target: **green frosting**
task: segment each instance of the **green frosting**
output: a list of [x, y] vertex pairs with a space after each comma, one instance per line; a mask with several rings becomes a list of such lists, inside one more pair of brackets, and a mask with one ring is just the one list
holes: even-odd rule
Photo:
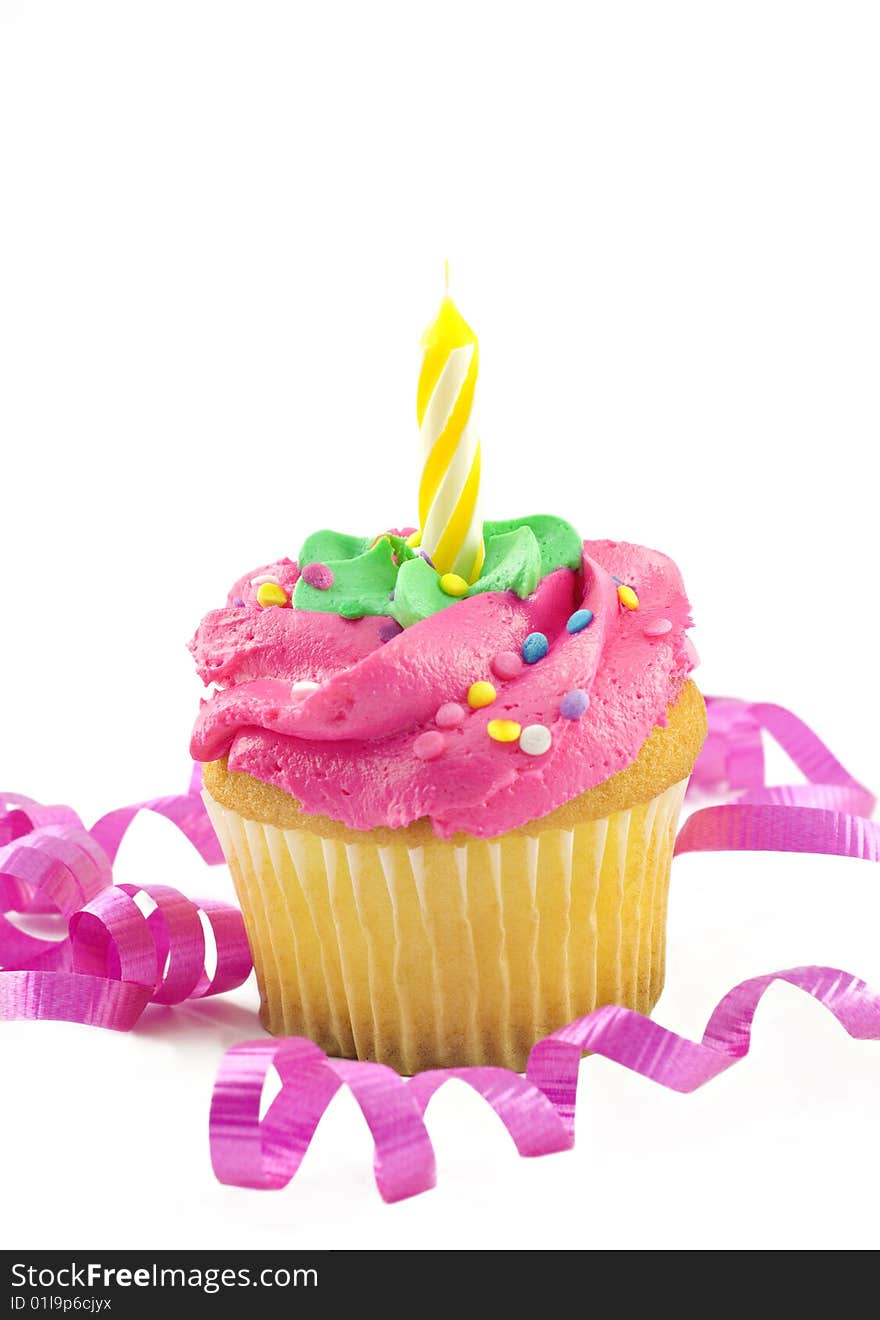
[[[441, 590], [439, 573], [405, 539], [389, 533], [371, 547], [370, 540], [326, 530], [314, 533], [304, 542], [297, 559], [301, 567], [317, 562], [333, 570], [333, 586], [319, 591], [300, 578], [293, 593], [293, 608], [337, 614], [350, 619], [371, 615], [391, 615], [405, 628], [458, 602]], [[487, 592], [513, 590], [521, 599], [530, 595], [545, 576], [559, 568], [579, 569], [583, 543], [572, 525], [549, 514], [517, 519], [484, 523], [485, 562], [479, 579], [469, 587], [465, 598]]]
[[487, 563], [489, 546], [493, 538], [524, 527], [529, 529], [537, 542], [540, 554], [540, 580], [558, 568], [565, 567], [576, 570], [581, 566], [583, 550], [582, 539], [570, 523], [552, 515], [535, 515], [523, 518], [484, 523], [484, 538], [487, 549]]
[[456, 603], [458, 599], [441, 591], [439, 574], [421, 557], [416, 557], [401, 565], [398, 573], [394, 599], [389, 612], [405, 628]]
[[301, 568], [310, 563], [319, 563], [333, 565], [339, 562], [353, 559], [366, 553], [370, 546], [370, 538], [363, 538], [327, 530], [322, 530], [309, 535], [299, 551], [298, 563]]
[[512, 530], [489, 534], [488, 529], [492, 524], [484, 524], [485, 560], [480, 576], [470, 587], [466, 595], [470, 596], [492, 591], [512, 590], [521, 598], [525, 598], [533, 592], [541, 579], [541, 553], [538, 541], [530, 528], [524, 524]]
[[[346, 618], [358, 618], [367, 615], [388, 615], [391, 611], [390, 593], [394, 590], [398, 572], [391, 543], [383, 538], [373, 547], [348, 559], [328, 559], [300, 558], [300, 564], [319, 562], [332, 570], [334, 579], [331, 588], [321, 590], [309, 585], [302, 576], [296, 583], [292, 600], [295, 609], [334, 613]], [[369, 542], [324, 531], [309, 538], [305, 545], [327, 544], [332, 537], [337, 544], [346, 541], [368, 546]]]

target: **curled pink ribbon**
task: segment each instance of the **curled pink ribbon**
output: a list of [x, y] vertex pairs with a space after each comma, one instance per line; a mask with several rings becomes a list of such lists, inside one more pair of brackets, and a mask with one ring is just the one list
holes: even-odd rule
[[[166, 885], [114, 886], [111, 861], [128, 826], [140, 810], [152, 810], [171, 820], [208, 862], [223, 860], [197, 792], [201, 778], [195, 773], [188, 794], [162, 798], [110, 813], [87, 832], [77, 814], [67, 806], [44, 806], [17, 794], [0, 794], [0, 913], [56, 913], [67, 920], [67, 936], [61, 940], [37, 939], [0, 915], [0, 1019], [57, 1019], [122, 1030], [132, 1028], [149, 1002], [171, 1004], [232, 989], [247, 979], [252, 963], [240, 911], [216, 900], [191, 900]], [[215, 955], [213, 972], [208, 973], [206, 929], [211, 933]]]
[[[210, 1135], [213, 1166], [220, 1181], [253, 1188], [280, 1188], [294, 1176], [324, 1112], [340, 1086], [348, 1085], [364, 1114], [375, 1142], [374, 1166], [378, 1189], [387, 1202], [403, 1199], [434, 1186], [437, 1169], [423, 1114], [439, 1086], [453, 1078], [466, 1082], [492, 1106], [524, 1157], [564, 1150], [573, 1145], [577, 1076], [583, 1051], [596, 1052], [672, 1090], [687, 1092], [702, 1086], [748, 1053], [754, 1010], [768, 986], [781, 979], [819, 1000], [855, 1039], [880, 1039], [880, 997], [851, 974], [824, 967], [801, 967], [744, 981], [720, 1000], [699, 1043], [688, 1040], [629, 1009], [605, 1005], [535, 1044], [524, 1077], [502, 1068], [478, 1067], [427, 1071], [407, 1080], [381, 1064], [330, 1059], [306, 1038], [260, 1039], [236, 1045], [222, 1059], [211, 1104]], [[215, 900], [192, 901], [167, 886], [113, 886], [111, 864], [122, 837], [138, 810], [152, 810], [171, 820], [210, 864], [223, 860], [198, 795], [198, 768], [187, 793], [112, 811], [88, 831], [68, 806], [46, 807], [15, 794], [0, 795], [0, 912], [58, 913], [69, 922], [66, 940], [37, 940], [0, 914], [0, 1018], [52, 1018], [128, 1030], [150, 1002], [170, 1004], [230, 989], [245, 980], [252, 966], [240, 912]], [[779, 706], [708, 697], [709, 735], [691, 780], [694, 791], [737, 793], [734, 800], [694, 811], [677, 837], [676, 853], [715, 850], [820, 852], [880, 861], [880, 826], [867, 818], [876, 803], [803, 722]], [[761, 732], [773, 735], [805, 776], [807, 784], [766, 788]], [[267, 1074], [274, 1066], [282, 1087], [261, 1120], [260, 1107]], [[206, 928], [217, 950], [214, 972], [208, 972]]]

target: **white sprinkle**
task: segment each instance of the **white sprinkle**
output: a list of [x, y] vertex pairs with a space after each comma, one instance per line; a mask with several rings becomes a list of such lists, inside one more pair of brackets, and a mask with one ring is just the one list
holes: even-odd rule
[[550, 748], [552, 741], [551, 730], [542, 724], [532, 724], [523, 729], [519, 741], [520, 749], [525, 753], [532, 756], [539, 756], [545, 754]]
[[263, 584], [268, 583], [279, 586], [280, 584], [275, 576], [268, 574], [263, 574], [250, 579], [250, 585], [254, 587], [258, 587]]
[[320, 684], [316, 682], [308, 680], [297, 680], [292, 685], [291, 690], [292, 696], [296, 699], [300, 699], [306, 697], [309, 693], [319, 689]]

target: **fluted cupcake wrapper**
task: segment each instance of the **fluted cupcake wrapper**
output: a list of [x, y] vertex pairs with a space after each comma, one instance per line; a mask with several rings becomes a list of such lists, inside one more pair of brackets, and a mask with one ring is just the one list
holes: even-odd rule
[[356, 843], [256, 822], [218, 804], [206, 791], [205, 802], [232, 873], [250, 939], [261, 996], [263, 1025], [273, 1034], [306, 1035], [331, 1055], [379, 1060], [405, 1073], [441, 1066], [496, 1064], [522, 1071], [534, 1041], [603, 1003], [618, 1003], [649, 1013], [663, 988], [668, 883], [677, 822], [687, 780], [647, 802], [567, 829], [549, 828], [460, 843], [436, 839], [420, 847], [372, 842], [369, 831]]

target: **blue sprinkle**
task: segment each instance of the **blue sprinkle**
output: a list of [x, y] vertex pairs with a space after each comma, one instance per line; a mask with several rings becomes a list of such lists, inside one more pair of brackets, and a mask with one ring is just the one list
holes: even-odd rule
[[240, 597], [236, 597], [232, 603], [234, 607], [239, 608], [244, 607], [245, 601]]
[[533, 632], [526, 637], [522, 645], [522, 654], [524, 661], [528, 664], [533, 664], [545, 657], [549, 649], [549, 643], [547, 638], [542, 632]]
[[575, 634], [581, 631], [587, 627], [592, 623], [594, 616], [593, 612], [588, 609], [579, 609], [570, 616], [567, 622], [566, 627], [569, 634]]
[[621, 580], [615, 576], [613, 574], [612, 576], [612, 580], [617, 586], [621, 585]]
[[573, 720], [581, 718], [589, 706], [589, 696], [584, 690], [576, 689], [570, 691], [563, 697], [560, 707], [560, 714], [565, 718]]

